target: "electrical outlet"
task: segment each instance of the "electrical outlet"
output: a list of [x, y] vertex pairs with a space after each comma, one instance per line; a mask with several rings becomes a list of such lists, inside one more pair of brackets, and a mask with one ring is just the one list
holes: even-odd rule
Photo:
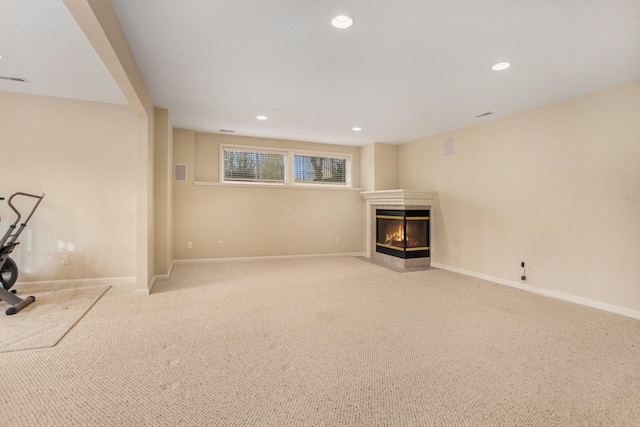
[[220, 239], [217, 243], [217, 245], [219, 248], [223, 246], [223, 243]]
[[335, 241], [336, 244], [339, 244], [340, 240], [339, 238], [336, 238]]
[[192, 248], [192, 242], [190, 241], [188, 242], [187, 243], [187, 248], [190, 249]]
[[62, 254], [60, 257], [60, 263], [63, 265], [68, 265], [69, 263], [69, 255], [67, 254]]

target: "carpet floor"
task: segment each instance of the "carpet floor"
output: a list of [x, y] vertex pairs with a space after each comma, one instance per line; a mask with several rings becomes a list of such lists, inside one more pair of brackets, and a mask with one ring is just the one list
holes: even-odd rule
[[171, 280], [157, 283], [151, 296], [138, 296], [113, 286], [55, 347], [0, 353], [0, 425], [28, 426], [478, 426], [640, 426], [640, 321], [436, 269], [401, 274], [349, 257], [322, 258], [242, 261], [176, 265]]
[[[36, 301], [17, 314], [0, 318], [0, 352], [15, 351], [55, 346], [109, 288], [107, 285], [95, 286], [61, 286], [44, 288], [40, 286], [27, 286], [19, 286], [19, 295], [22, 299], [30, 295], [35, 297]], [[0, 302], [0, 313], [4, 313], [10, 305], [5, 302]]]

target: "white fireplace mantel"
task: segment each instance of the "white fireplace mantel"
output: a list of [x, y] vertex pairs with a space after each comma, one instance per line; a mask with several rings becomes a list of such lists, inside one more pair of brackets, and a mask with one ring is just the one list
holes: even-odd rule
[[368, 205], [403, 205], [407, 206], [411, 205], [426, 206], [432, 206], [437, 198], [437, 193], [416, 190], [398, 189], [393, 190], [365, 191], [360, 193]]
[[437, 200], [437, 193], [417, 190], [399, 189], [393, 190], [365, 191], [360, 193], [365, 200], [366, 206], [366, 257], [371, 258], [372, 254], [372, 250], [370, 242], [372, 241], [372, 216], [371, 211], [373, 206], [423, 207], [433, 207]]

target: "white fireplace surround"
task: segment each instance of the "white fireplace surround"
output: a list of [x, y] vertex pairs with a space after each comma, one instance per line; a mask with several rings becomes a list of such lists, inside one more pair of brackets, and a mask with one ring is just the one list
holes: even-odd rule
[[395, 190], [365, 191], [360, 193], [365, 200], [367, 213], [366, 218], [366, 258], [372, 258], [373, 246], [371, 242], [375, 240], [372, 218], [375, 216], [375, 209], [379, 208], [408, 209], [422, 209], [426, 208], [431, 209], [435, 204], [437, 200], [437, 193], [417, 190], [397, 189]]

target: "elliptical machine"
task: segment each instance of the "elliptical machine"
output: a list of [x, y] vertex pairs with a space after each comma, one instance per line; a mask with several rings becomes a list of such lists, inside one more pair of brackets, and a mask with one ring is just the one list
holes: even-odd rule
[[[16, 264], [9, 256], [19, 243], [17, 240], [46, 194], [41, 196], [19, 192], [10, 196], [7, 202], [16, 215], [15, 221], [10, 225], [5, 234], [0, 241], [0, 300], [4, 300], [11, 305], [6, 311], [6, 315], [13, 315], [35, 301], [35, 296], [30, 296], [22, 299], [15, 295], [15, 290], [10, 290], [12, 286], [16, 283], [18, 275], [18, 269]], [[11, 201], [18, 196], [33, 198], [37, 200], [31, 211], [24, 221], [18, 226], [21, 218], [21, 214]], [[0, 200], [5, 200], [1, 196]]]

